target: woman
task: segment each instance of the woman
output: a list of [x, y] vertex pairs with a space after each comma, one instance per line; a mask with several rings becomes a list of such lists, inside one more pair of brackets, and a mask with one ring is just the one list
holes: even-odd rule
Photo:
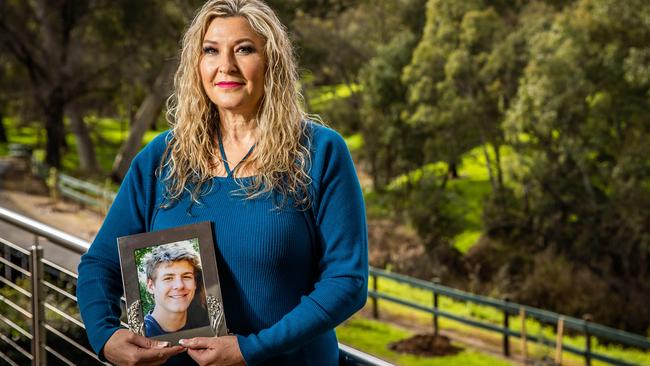
[[[271, 9], [259, 0], [211, 0], [201, 8], [185, 34], [170, 112], [172, 129], [153, 140], [136, 156], [100, 231], [79, 267], [78, 294], [80, 309], [91, 343], [100, 356], [116, 364], [189, 364], [190, 358], [200, 365], [338, 365], [338, 343], [333, 328], [363, 306], [367, 295], [367, 233], [363, 198], [350, 155], [342, 138], [335, 132], [307, 120], [298, 91], [296, 67], [287, 33]], [[233, 336], [182, 340], [182, 346], [169, 347], [119, 328], [119, 297], [122, 291], [115, 238], [133, 233], [163, 229], [207, 220], [214, 224], [217, 261], [227, 323]]]

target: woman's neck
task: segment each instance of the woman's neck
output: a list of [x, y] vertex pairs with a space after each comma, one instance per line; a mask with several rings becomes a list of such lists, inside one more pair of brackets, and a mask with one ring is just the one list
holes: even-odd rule
[[222, 136], [223, 142], [233, 143], [237, 145], [242, 143], [247, 144], [255, 141], [255, 137], [257, 126], [257, 119], [227, 111], [220, 111], [220, 131]]

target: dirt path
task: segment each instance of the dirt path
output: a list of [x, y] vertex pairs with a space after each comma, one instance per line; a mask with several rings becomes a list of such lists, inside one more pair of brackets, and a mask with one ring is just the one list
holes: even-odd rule
[[[61, 201], [54, 202], [48, 195], [48, 189], [45, 182], [33, 176], [30, 160], [18, 157], [0, 157], [0, 207], [7, 209], [64, 232], [78, 237], [88, 242], [94, 238], [103, 220], [102, 216], [92, 211], [82, 209], [78, 204]], [[0, 238], [22, 248], [28, 249], [37, 243], [43, 247], [45, 258], [71, 271], [76, 272], [80, 257], [79, 253], [65, 249], [58, 245], [50, 243], [42, 238], [37, 238], [31, 233], [5, 222], [0, 221]], [[10, 255], [11, 251], [8, 246], [3, 246], [4, 255]]]

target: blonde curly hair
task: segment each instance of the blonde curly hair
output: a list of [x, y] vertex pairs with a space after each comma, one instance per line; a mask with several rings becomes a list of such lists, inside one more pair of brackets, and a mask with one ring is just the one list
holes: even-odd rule
[[158, 171], [159, 175], [166, 171], [163, 178], [166, 188], [163, 208], [180, 199], [185, 192], [189, 193], [193, 202], [198, 203], [200, 197], [210, 185], [215, 170], [223, 161], [213, 157], [219, 152], [215, 136], [219, 123], [219, 114], [216, 106], [208, 97], [202, 85], [199, 65], [202, 54], [202, 42], [211, 21], [220, 17], [244, 17], [264, 41], [264, 52], [267, 60], [263, 94], [256, 120], [257, 138], [255, 150], [239, 167], [243, 172], [253, 167], [256, 173], [248, 184], [239, 177], [235, 179], [249, 200], [273, 192], [280, 194], [279, 207], [290, 198], [296, 206], [306, 207], [309, 203], [307, 188], [311, 181], [308, 174], [309, 158], [309, 140], [306, 121], [316, 117], [307, 115], [303, 108], [304, 99], [298, 89], [299, 80], [293, 48], [285, 28], [270, 7], [260, 0], [213, 0], [205, 3], [196, 15], [183, 37], [179, 66], [174, 79], [174, 92], [167, 102], [167, 117], [172, 129], [169, 142]]

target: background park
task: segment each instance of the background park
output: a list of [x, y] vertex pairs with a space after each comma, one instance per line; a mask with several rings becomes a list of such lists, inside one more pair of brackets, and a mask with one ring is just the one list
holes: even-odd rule
[[[541, 309], [573, 319], [584, 319], [637, 336], [642, 347], [598, 338], [588, 340], [593, 350], [628, 364], [650, 365], [650, 134], [650, 1], [638, 0], [269, 0], [292, 35], [299, 60], [305, 107], [346, 138], [362, 183], [368, 212], [370, 263], [382, 273], [399, 274], [492, 299]], [[168, 127], [165, 113], [181, 35], [201, 1], [127, 0], [0, 1], [0, 157], [0, 205], [38, 216], [38, 212], [18, 203], [41, 192], [51, 211], [37, 218], [46, 221], [71, 202], [55, 192], [59, 173], [115, 192], [137, 150]], [[416, 355], [400, 352], [400, 341], [412, 339], [404, 348], [417, 349], [415, 334], [431, 334], [432, 314], [385, 298], [376, 300], [336, 330], [341, 342], [399, 365], [505, 365], [526, 361], [554, 365], [557, 342], [585, 349], [585, 333], [569, 329], [558, 339], [558, 325], [512, 311], [510, 329], [554, 342], [533, 342], [522, 348], [513, 336], [510, 356], [505, 358], [501, 349], [502, 335], [442, 316], [436, 329], [451, 340], [445, 356], [419, 351]], [[425, 308], [435, 306], [456, 316], [501, 326], [505, 312], [487, 304], [448, 296], [432, 297], [432, 290], [393, 278], [378, 276], [370, 287]], [[34, 184], [25, 184], [25, 177], [12, 168], [13, 156], [26, 145], [34, 159], [52, 169]], [[92, 236], [92, 229], [65, 219], [58, 228], [79, 236]], [[565, 351], [562, 364], [585, 364], [585, 357]], [[73, 217], [88, 221], [89, 212], [77, 204]], [[2, 283], [0, 295], [11, 299], [11, 287]], [[100, 224], [102, 208], [96, 209], [94, 223]], [[3, 315], [12, 310], [0, 303]]]

